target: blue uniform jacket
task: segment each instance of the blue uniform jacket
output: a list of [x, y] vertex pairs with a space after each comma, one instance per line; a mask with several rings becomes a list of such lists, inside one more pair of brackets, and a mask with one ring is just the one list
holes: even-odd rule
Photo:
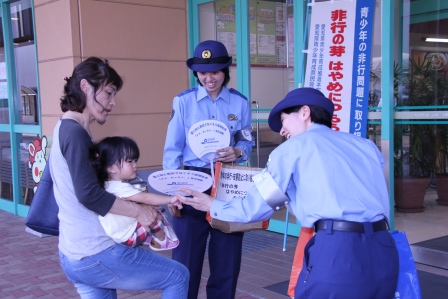
[[[289, 197], [292, 211], [303, 227], [312, 227], [315, 222], [320, 219], [333, 219], [363, 222], [377, 221], [385, 217], [389, 219], [390, 207], [388, 192], [383, 171], [384, 159], [378, 148], [371, 140], [359, 137], [349, 133], [337, 132], [323, 125], [312, 124], [306, 132], [291, 138], [276, 148], [270, 155], [267, 165], [267, 170], [275, 182], [276, 186]], [[237, 197], [230, 201], [214, 200], [210, 212], [212, 217], [222, 220], [240, 222], [253, 222], [269, 218], [274, 212], [264, 199], [265, 194], [260, 194], [256, 186], [249, 189], [245, 198]]]
[[193, 153], [188, 144], [187, 134], [192, 125], [200, 121], [207, 120], [216, 120], [222, 122], [229, 128], [231, 139], [229, 146], [241, 148], [244, 152], [244, 156], [236, 160], [238, 163], [246, 160], [252, 151], [253, 141], [240, 141], [234, 145], [234, 136], [238, 130], [246, 129], [251, 131], [251, 122], [252, 120], [250, 103], [242, 94], [235, 90], [224, 87], [216, 100], [211, 100], [205, 88], [201, 86], [198, 86], [187, 90], [176, 96], [173, 101], [173, 108], [171, 118], [168, 126], [163, 158], [163, 169], [181, 169], [181, 163], [188, 166], [203, 167], [211, 168], [207, 162], [201, 160]]

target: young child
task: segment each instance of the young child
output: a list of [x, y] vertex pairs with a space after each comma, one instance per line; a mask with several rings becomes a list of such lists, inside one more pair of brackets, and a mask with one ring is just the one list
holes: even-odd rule
[[149, 245], [150, 248], [156, 251], [173, 249], [178, 246], [179, 241], [172, 228], [168, 220], [163, 214], [160, 205], [162, 205], [170, 203], [182, 208], [181, 204], [176, 198], [152, 193], [144, 192], [132, 186], [129, 182], [137, 177], [137, 161], [139, 157], [139, 149], [135, 141], [127, 137], [114, 136], [105, 138], [97, 143], [91, 155], [92, 159], [92, 163], [96, 171], [99, 182], [107, 191], [123, 199], [154, 206], [158, 211], [157, 222], [151, 228], [151, 234], [148, 234], [136, 219], [130, 217], [108, 213], [104, 217], [99, 216], [100, 221], [107, 235], [116, 241], [130, 247], [134, 247], [142, 244]]

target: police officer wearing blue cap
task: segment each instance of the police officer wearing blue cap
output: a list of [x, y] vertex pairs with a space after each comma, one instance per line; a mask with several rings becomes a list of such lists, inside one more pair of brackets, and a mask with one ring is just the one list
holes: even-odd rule
[[[197, 45], [193, 57], [186, 61], [187, 67], [193, 71], [199, 85], [181, 93], [174, 98], [171, 119], [168, 126], [164, 150], [163, 163], [163, 169], [181, 169], [194, 170], [211, 174], [211, 165], [197, 157], [190, 148], [186, 137], [189, 130], [195, 123], [204, 120], [216, 120], [224, 123], [228, 127], [231, 134], [231, 144], [227, 147], [218, 150], [219, 154], [217, 161], [241, 163], [247, 160], [253, 146], [251, 124], [251, 109], [249, 101], [237, 91], [226, 86], [230, 79], [229, 67], [232, 63], [232, 59], [224, 45], [220, 41], [208, 40]], [[186, 266], [190, 270], [189, 299], [197, 299], [207, 241], [209, 236], [208, 252], [210, 269], [210, 275], [206, 286], [207, 298], [214, 299], [230, 299], [235, 297], [237, 282], [240, 270], [243, 233], [224, 233], [211, 227], [206, 218], [206, 213], [195, 209], [188, 205], [184, 205], [183, 209], [179, 211], [173, 206], [169, 205], [169, 209], [172, 214], [179, 217], [173, 217], [173, 226], [180, 242], [178, 247], [173, 250], [172, 258]]]
[[255, 186], [249, 190], [245, 198], [235, 198], [229, 202], [214, 200], [207, 195], [190, 190], [184, 190], [194, 196], [190, 198], [179, 196], [182, 201], [200, 210], [210, 211], [212, 217], [227, 221], [251, 222], [269, 218], [274, 211], [286, 205], [298, 219], [303, 227], [314, 227], [316, 234], [306, 245], [302, 270], [299, 276], [295, 292], [295, 298], [357, 298], [394, 298], [398, 277], [398, 254], [394, 241], [389, 232], [388, 219], [390, 210], [388, 193], [382, 168], [384, 164], [384, 158], [375, 144], [369, 140], [348, 133], [338, 132], [331, 129], [331, 122], [334, 109], [334, 104], [318, 90], [311, 88], [299, 88], [290, 92], [271, 111], [268, 122], [271, 129], [279, 133], [288, 139], [271, 153], [266, 168], [254, 176]]

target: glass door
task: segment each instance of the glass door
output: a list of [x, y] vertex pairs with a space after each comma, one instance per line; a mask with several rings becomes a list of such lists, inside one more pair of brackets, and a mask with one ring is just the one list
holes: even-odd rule
[[40, 111], [38, 99], [37, 64], [32, 0], [21, 0], [19, 1], [1, 1], [2, 28], [0, 46], [0, 178], [0, 209], [24, 216], [26, 215], [33, 196], [36, 184], [40, 179], [32, 162], [35, 152], [33, 148], [33, 141], [40, 138]]
[[[432, 222], [437, 219], [433, 213], [448, 205], [448, 33], [448, 3], [441, 1], [403, 1], [401, 24], [403, 31], [403, 37], [399, 46], [402, 50], [398, 60], [397, 77], [400, 83], [397, 93], [395, 127], [394, 162], [396, 222], [403, 222], [407, 213], [424, 213], [426, 222]], [[438, 229], [432, 229], [427, 233], [427, 238], [438, 237], [433, 235]]]
[[[270, 154], [278, 145], [285, 141], [283, 137], [270, 129], [267, 123], [267, 116], [272, 108], [290, 91], [296, 87], [294, 68], [294, 5], [292, 1], [279, 0], [275, 1], [249, 1], [250, 82], [251, 98], [255, 112], [254, 134], [257, 145], [252, 156], [252, 164], [264, 168]], [[275, 212], [271, 218], [270, 230], [281, 232], [287, 232], [292, 235], [299, 235], [300, 226], [293, 214], [285, 208]], [[296, 59], [303, 60], [302, 55]]]
[[[249, 166], [264, 168], [266, 163], [269, 153], [284, 140], [279, 134], [271, 131], [267, 125], [267, 117], [271, 108], [295, 86], [294, 63], [294, 32], [293, 1], [289, 0], [267, 1], [245, 0], [241, 1], [229, 0], [217, 0], [215, 1], [192, 1], [191, 7], [190, 34], [190, 53], [193, 53], [196, 44], [204, 40], [213, 39], [222, 42], [226, 47], [234, 62], [230, 69], [230, 80], [228, 87], [234, 88], [248, 97], [252, 105], [253, 125], [253, 131], [256, 144], [251, 155]], [[300, 232], [300, 224], [284, 209], [275, 213], [271, 220], [269, 230], [296, 235]]]

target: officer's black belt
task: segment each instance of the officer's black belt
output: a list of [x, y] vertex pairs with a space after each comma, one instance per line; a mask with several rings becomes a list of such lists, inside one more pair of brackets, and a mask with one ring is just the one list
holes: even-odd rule
[[184, 169], [187, 170], [192, 170], [201, 172], [205, 173], [209, 175], [211, 175], [211, 169], [209, 168], [198, 167], [192, 166], [184, 166]]
[[[364, 233], [364, 223], [358, 222], [347, 221], [333, 220], [320, 220], [315, 223], [314, 227], [316, 232], [323, 230], [327, 230], [327, 226], [332, 222], [332, 231], [353, 232]], [[367, 225], [371, 225], [373, 232], [389, 229], [386, 219], [383, 219], [378, 221], [374, 222], [367, 223]]]

